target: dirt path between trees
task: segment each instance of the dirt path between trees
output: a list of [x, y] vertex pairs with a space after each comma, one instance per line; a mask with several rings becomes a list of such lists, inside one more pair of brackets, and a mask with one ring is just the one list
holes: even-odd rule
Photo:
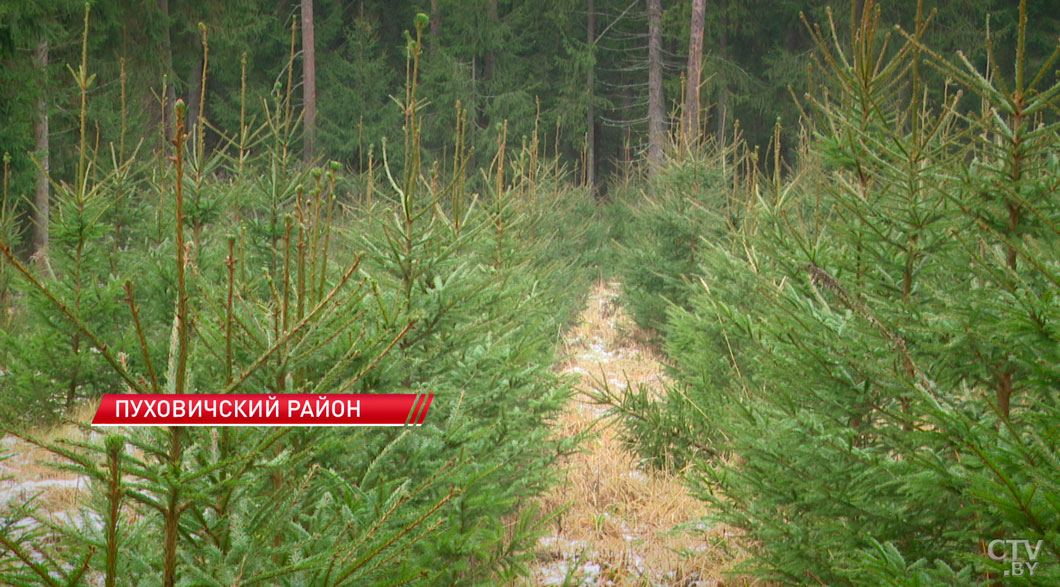
[[583, 585], [602, 586], [657, 585], [703, 586], [730, 584], [725, 573], [734, 563], [733, 530], [720, 525], [712, 527], [702, 520], [707, 513], [704, 503], [689, 495], [677, 477], [643, 468], [621, 442], [619, 424], [607, 416], [605, 407], [594, 404], [586, 392], [606, 382], [614, 390], [628, 385], [646, 385], [662, 393], [665, 379], [659, 358], [618, 303], [618, 283], [596, 283], [577, 325], [566, 336], [567, 360], [558, 367], [561, 372], [578, 376], [575, 394], [559, 421], [555, 433], [570, 437], [592, 426], [598, 434], [585, 443], [582, 452], [566, 459], [566, 480], [539, 501], [543, 512], [550, 513], [568, 507], [551, 526], [551, 532], [540, 540], [529, 585]]

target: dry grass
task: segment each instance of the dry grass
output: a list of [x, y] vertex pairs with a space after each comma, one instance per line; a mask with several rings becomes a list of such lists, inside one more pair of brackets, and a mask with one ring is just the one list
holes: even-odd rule
[[[84, 492], [87, 488], [87, 480], [79, 477], [74, 473], [56, 468], [53, 464], [62, 460], [51, 452], [14, 436], [8, 436], [0, 440], [0, 448], [9, 458], [0, 462], [0, 509], [7, 505], [18, 505], [34, 497], [35, 503], [41, 511], [54, 513], [76, 510], [84, 498]], [[64, 423], [43, 431], [34, 431], [34, 437], [44, 442], [79, 441], [87, 440], [89, 433], [75, 424]], [[97, 406], [95, 402], [87, 402], [74, 409], [69, 419], [82, 424], [90, 423]]]
[[618, 284], [597, 283], [578, 325], [567, 334], [567, 359], [559, 369], [579, 376], [578, 391], [554, 432], [567, 437], [595, 427], [597, 434], [582, 451], [566, 460], [566, 480], [540, 501], [546, 513], [569, 508], [557, 517], [552, 534], [542, 539], [529, 585], [583, 584], [590, 585], [702, 585], [745, 584], [747, 580], [730, 578], [727, 572], [741, 557], [736, 531], [721, 525], [709, 527], [702, 522], [707, 512], [703, 503], [689, 495], [676, 476], [642, 469], [620, 440], [614, 422], [606, 418], [603, 408], [593, 404], [585, 392], [605, 380], [611, 387], [644, 384], [662, 393], [664, 378], [657, 353], [646, 341], [651, 337], [637, 328], [618, 306]]

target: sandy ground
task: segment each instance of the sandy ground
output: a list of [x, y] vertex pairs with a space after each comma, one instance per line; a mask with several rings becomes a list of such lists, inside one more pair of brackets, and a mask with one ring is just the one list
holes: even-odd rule
[[576, 394], [560, 420], [555, 434], [572, 436], [591, 427], [598, 434], [587, 442], [583, 452], [566, 459], [566, 480], [540, 501], [545, 513], [566, 509], [558, 516], [551, 533], [539, 540], [538, 557], [527, 585], [664, 585], [701, 586], [746, 583], [725, 574], [736, 560], [738, 538], [731, 529], [704, 521], [708, 513], [703, 503], [689, 495], [676, 475], [645, 469], [623, 445], [616, 422], [607, 416], [606, 407], [594, 404], [586, 392], [606, 383], [614, 390], [630, 385], [647, 385], [662, 394], [665, 380], [659, 358], [618, 303], [619, 286], [615, 283], [597, 283], [579, 322], [566, 336], [567, 360], [557, 368], [578, 377]]

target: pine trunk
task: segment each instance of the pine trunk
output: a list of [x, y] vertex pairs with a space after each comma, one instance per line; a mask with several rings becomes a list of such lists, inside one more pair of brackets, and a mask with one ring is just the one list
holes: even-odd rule
[[430, 34], [431, 38], [430, 49], [431, 53], [436, 51], [440, 42], [440, 30], [441, 20], [440, 9], [438, 5], [438, 0], [431, 0], [430, 5]]
[[311, 161], [315, 153], [315, 140], [316, 134], [315, 121], [316, 99], [315, 76], [315, 49], [312, 0], [302, 0], [301, 5], [302, 31], [303, 71], [304, 130], [303, 139], [303, 155], [306, 162]]
[[[632, 126], [632, 122], [624, 124], [623, 164], [623, 174], [627, 173], [633, 163], [634, 159], [632, 152], [633, 139]], [[634, 93], [632, 84], [626, 83], [622, 92], [621, 103], [623, 112], [628, 113], [633, 111], [634, 99]], [[622, 177], [628, 177], [627, 174]]]
[[693, 0], [692, 15], [690, 26], [690, 33], [685, 104], [685, 121], [684, 127], [686, 143], [692, 144], [698, 140], [699, 136], [700, 93], [701, 69], [706, 0]]
[[175, 85], [176, 77], [174, 71], [172, 46], [169, 19], [169, 0], [158, 0], [158, 8], [161, 14], [162, 31], [160, 52], [162, 61], [162, 72], [168, 79], [166, 86], [165, 104], [162, 113], [162, 121], [164, 137], [167, 143], [174, 138], [174, 108], [176, 100], [176, 92]]
[[[484, 79], [488, 81], [492, 80], [494, 76], [495, 58], [494, 48], [491, 45], [484, 55]], [[490, 0], [488, 4], [487, 11], [492, 26], [496, 27], [499, 21], [499, 17], [497, 0]]]
[[[727, 118], [729, 106], [729, 93], [723, 78], [718, 96], [717, 109], [717, 133], [719, 146], [724, 147], [726, 138]], [[721, 14], [721, 29], [719, 37], [718, 52], [719, 58], [723, 64], [728, 60], [729, 45], [728, 38], [728, 22], [726, 0], [719, 0], [718, 4], [718, 8]]]
[[49, 242], [50, 200], [49, 170], [50, 166], [49, 120], [46, 96], [46, 78], [49, 53], [48, 41], [41, 39], [35, 49], [35, 59], [40, 77], [40, 86], [36, 103], [37, 117], [34, 123], [35, 155], [40, 166], [34, 196], [32, 232], [32, 255], [41, 267], [47, 266], [47, 251]]
[[[594, 94], [593, 90], [594, 82], [594, 66], [591, 60], [587, 69], [586, 87], [587, 91], [586, 146], [585, 175], [585, 183], [591, 193], [595, 184], [595, 129]], [[591, 56], [594, 52], [595, 34], [594, 0], [587, 0], [588, 17], [587, 22], [587, 44]]]
[[648, 0], [649, 34], [649, 64], [648, 129], [648, 135], [649, 144], [648, 151], [649, 173], [654, 173], [654, 169], [662, 162], [662, 156], [664, 135], [663, 126], [663, 89], [662, 66], [661, 27], [662, 6], [661, 0]]
[[[196, 126], [199, 122], [198, 118], [201, 99], [200, 101], [203, 79], [203, 59], [201, 47], [195, 60], [189, 75], [190, 82], [187, 89], [186, 94], [187, 111], [185, 127], [187, 132], [193, 137], [197, 136], [197, 132]], [[198, 44], [198, 37], [194, 37], [193, 46]], [[197, 144], [197, 141], [192, 143]]]

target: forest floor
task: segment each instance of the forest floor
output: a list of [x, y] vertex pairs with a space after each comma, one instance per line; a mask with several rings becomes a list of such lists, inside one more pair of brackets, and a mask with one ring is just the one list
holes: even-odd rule
[[678, 474], [655, 471], [641, 465], [621, 438], [620, 424], [607, 414], [606, 408], [593, 402], [589, 393], [605, 384], [613, 390], [642, 385], [662, 394], [666, 380], [658, 353], [619, 305], [619, 284], [597, 282], [577, 325], [565, 336], [566, 360], [557, 367], [560, 372], [577, 376], [575, 395], [559, 420], [554, 434], [570, 437], [591, 428], [594, 433], [580, 452], [565, 459], [565, 479], [540, 500], [544, 514], [559, 512], [549, 534], [540, 539], [536, 561], [528, 585], [581, 585], [602, 586], [663, 585], [700, 586], [748, 583], [727, 573], [742, 558], [738, 533], [723, 525], [710, 525], [704, 520], [708, 512], [703, 502], [689, 495]]
[[[7, 522], [14, 520], [15, 526], [38, 525], [26, 519], [4, 518], [11, 515], [9, 506], [17, 507], [32, 502], [36, 510], [46, 518], [60, 522], [83, 519], [81, 509], [89, 484], [89, 478], [54, 466], [64, 460], [48, 450], [34, 445], [13, 436], [0, 437], [0, 514], [0, 518]], [[86, 442], [92, 434], [84, 428], [71, 424], [60, 424], [49, 429], [37, 431], [33, 434], [41, 440], [53, 442]], [[94, 401], [78, 406], [70, 416], [70, 420], [88, 425], [96, 409]]]

